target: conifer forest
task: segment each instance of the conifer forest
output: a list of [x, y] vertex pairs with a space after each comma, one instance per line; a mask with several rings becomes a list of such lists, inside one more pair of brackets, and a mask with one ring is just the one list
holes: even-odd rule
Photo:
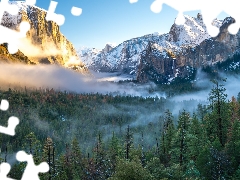
[[16, 129], [17, 136], [0, 135], [1, 147], [1, 162], [7, 162], [11, 164], [12, 168], [9, 174], [10, 178], [20, 179], [26, 165], [24, 162], [19, 162], [14, 159], [15, 153], [20, 149], [33, 155], [35, 164], [45, 161], [49, 164], [50, 169], [48, 173], [40, 174], [40, 179], [83, 180], [96, 180], [100, 179], [119, 180], [128, 180], [193, 179], [240, 179], [240, 94], [235, 97], [228, 98], [225, 92], [224, 81], [220, 80], [213, 80], [207, 103], [196, 100], [188, 100], [176, 102], [169, 97], [163, 98], [111, 95], [113, 94], [80, 94], [64, 91], [57, 91], [53, 89], [15, 89], [1, 90], [0, 99], [5, 99], [9, 101], [10, 106], [8, 111], [0, 111], [0, 120], [2, 125], [7, 125], [6, 120], [11, 116], [16, 116], [21, 120]]

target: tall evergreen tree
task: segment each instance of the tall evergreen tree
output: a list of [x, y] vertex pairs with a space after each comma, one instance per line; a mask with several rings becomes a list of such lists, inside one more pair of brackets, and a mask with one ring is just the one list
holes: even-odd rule
[[95, 148], [95, 165], [96, 175], [97, 179], [105, 179], [109, 177], [111, 173], [111, 171], [109, 171], [110, 165], [111, 167], [109, 159], [107, 158], [105, 149], [104, 144], [102, 140], [101, 134], [99, 132], [98, 137], [97, 144]]
[[200, 120], [203, 122], [204, 118], [207, 113], [208, 110], [207, 109], [206, 105], [198, 104], [197, 109], [197, 114]]
[[32, 154], [35, 162], [36, 164], [40, 163], [40, 156], [42, 148], [40, 141], [38, 140], [34, 133], [35, 132], [33, 132], [29, 133], [29, 134], [25, 136], [25, 141], [23, 145], [24, 150], [29, 154]]
[[196, 162], [198, 168], [202, 175], [205, 179], [217, 179], [215, 180], [222, 179], [229, 179], [229, 174], [231, 173], [232, 169], [229, 159], [228, 155], [226, 153], [222, 148], [222, 144], [220, 142], [218, 138], [217, 137], [213, 143], [212, 143], [210, 147], [204, 147], [201, 151]]
[[153, 180], [153, 178], [149, 171], [146, 168], [142, 167], [141, 162], [138, 157], [134, 157], [132, 160], [126, 159], [118, 159], [116, 167], [116, 170], [112, 177], [109, 178], [109, 180]]
[[83, 159], [80, 147], [77, 139], [75, 138], [74, 138], [71, 144], [71, 149], [70, 158], [72, 169], [72, 174], [73, 180], [78, 180], [82, 179], [83, 175], [83, 169], [84, 171], [83, 163]]
[[126, 150], [125, 148], [125, 156], [126, 154], [125, 158], [127, 159], [131, 159], [130, 158], [131, 149], [133, 148], [133, 136], [131, 132], [130, 133], [130, 128], [128, 124], [126, 135], [125, 138], [125, 146]]
[[[210, 104], [209, 108], [213, 111], [207, 116], [206, 121], [206, 125], [208, 134], [210, 137], [212, 142], [217, 138], [218, 138], [223, 148], [227, 140], [227, 131], [229, 124], [229, 119], [228, 121], [229, 115], [227, 106], [226, 97], [227, 99], [227, 94], [225, 94], [225, 90], [224, 85], [220, 84], [217, 80], [213, 80], [214, 87], [212, 88], [208, 98], [210, 102]], [[225, 81], [227, 80], [222, 80]]]
[[166, 166], [169, 165], [169, 162], [171, 158], [171, 154], [170, 153], [172, 146], [172, 141], [174, 136], [175, 130], [173, 122], [173, 117], [170, 111], [168, 109], [165, 113], [164, 122], [161, 136], [160, 149], [160, 159], [162, 163]]
[[229, 179], [229, 174], [230, 174], [232, 170], [228, 155], [227, 155], [225, 151], [221, 149], [222, 144], [216, 139], [213, 144], [213, 146], [214, 147], [210, 148], [210, 158], [208, 161], [210, 165], [210, 170], [209, 174], [211, 174], [211, 178], [214, 179]]
[[191, 159], [187, 165], [186, 170], [183, 176], [185, 178], [183, 179], [192, 180], [200, 180], [201, 178], [199, 170], [197, 169], [194, 161], [192, 160]]
[[190, 121], [190, 114], [184, 110], [180, 115], [179, 118], [178, 122], [177, 131], [173, 140], [173, 145], [171, 155], [172, 153], [172, 158], [173, 162], [178, 163], [179, 163], [180, 166], [183, 172], [186, 170], [186, 166], [188, 162], [188, 146], [187, 148], [188, 142], [188, 137]]
[[49, 170], [48, 173], [43, 174], [42, 177], [44, 180], [46, 179], [51, 180], [54, 176], [55, 178], [56, 173], [55, 168], [55, 148], [53, 142], [53, 140], [49, 137], [47, 137], [43, 147], [42, 157], [42, 161], [43, 161], [47, 162], [49, 166]]
[[239, 121], [235, 121], [232, 126], [231, 135], [229, 138], [229, 140], [226, 146], [227, 152], [229, 156], [231, 159], [232, 164], [231, 165], [234, 171], [236, 171], [238, 168], [240, 160], [240, 153], [239, 155], [240, 149], [240, 121], [238, 120]]
[[109, 171], [111, 171], [110, 173], [112, 174], [114, 171], [115, 170], [117, 157], [124, 158], [124, 150], [120, 144], [119, 140], [116, 136], [114, 132], [112, 134], [111, 142], [110, 140], [109, 146], [108, 155], [110, 162], [110, 167]]
[[196, 160], [201, 151], [201, 148], [198, 147], [202, 147], [202, 148], [209, 145], [210, 143], [208, 140], [206, 131], [203, 125], [198, 119], [196, 114], [194, 112], [193, 117], [194, 118], [191, 118], [190, 124], [187, 136], [188, 141], [187, 142], [188, 150], [188, 154], [189, 160], [197, 161]]

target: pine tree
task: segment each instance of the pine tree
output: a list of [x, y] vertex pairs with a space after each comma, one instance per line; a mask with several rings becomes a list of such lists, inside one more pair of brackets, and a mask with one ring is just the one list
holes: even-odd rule
[[52, 179], [57, 180], [69, 180], [67, 179], [71, 178], [73, 177], [69, 177], [67, 173], [67, 169], [65, 168], [67, 168], [65, 162], [65, 158], [63, 154], [61, 156], [60, 154], [59, 160], [57, 171], [57, 176], [54, 178]]
[[183, 179], [192, 180], [200, 180], [201, 178], [200, 173], [196, 167], [195, 162], [192, 160], [191, 159], [187, 165], [186, 170], [183, 176], [185, 178]]
[[29, 133], [29, 134], [25, 136], [25, 141], [23, 145], [24, 150], [29, 154], [32, 154], [35, 162], [36, 164], [40, 163], [40, 159], [41, 149], [42, 147], [40, 142], [36, 137], [34, 133], [35, 132], [33, 132]]
[[170, 149], [171, 151], [172, 145], [172, 141], [174, 136], [175, 130], [173, 122], [173, 117], [170, 111], [168, 109], [165, 113], [164, 123], [161, 137], [160, 148], [160, 159], [162, 163], [166, 166], [168, 165], [171, 158]]
[[240, 120], [240, 115], [239, 113], [240, 109], [239, 104], [236, 100], [235, 97], [232, 97], [232, 99], [229, 105], [230, 112], [230, 116], [231, 115], [229, 119], [230, 119], [230, 122], [228, 130], [227, 138], [227, 142], [231, 141], [232, 134], [233, 128], [235, 122]]
[[98, 137], [97, 144], [95, 148], [95, 171], [97, 179], [105, 179], [109, 177], [111, 173], [111, 171], [109, 171], [110, 165], [109, 159], [107, 159], [106, 153], [104, 148], [104, 144], [102, 140], [101, 134], [99, 132]]
[[231, 167], [232, 165], [233, 170], [237, 170], [238, 166], [239, 166], [240, 158], [240, 153], [239, 155], [240, 149], [240, 121], [235, 121], [232, 126], [231, 135], [229, 138], [229, 140], [226, 146], [227, 152], [229, 156], [230, 158], [231, 156], [231, 163], [232, 161]]
[[146, 167], [151, 174], [155, 179], [163, 179], [168, 177], [168, 176], [165, 166], [159, 161], [159, 157], [154, 157], [150, 159], [147, 163]]
[[[225, 90], [224, 85], [220, 84], [217, 80], [213, 80], [214, 87], [212, 88], [208, 98], [210, 102], [210, 106], [209, 107], [212, 111], [206, 120], [207, 130], [212, 142], [217, 138], [218, 138], [222, 146], [223, 148], [227, 140], [227, 131], [229, 124], [229, 115], [227, 111], [227, 104], [226, 102], [227, 94], [225, 94]], [[222, 80], [225, 81], [227, 80]]]
[[72, 168], [71, 155], [70, 144], [66, 143], [65, 146], [66, 149], [65, 150], [63, 165], [64, 171], [69, 179], [73, 179], [72, 174]]
[[[40, 159], [41, 151], [41, 144], [39, 140], [36, 137], [34, 133], [35, 132], [32, 132], [30, 133], [24, 137], [23, 147], [22, 147], [25, 152], [29, 154], [32, 154], [35, 164], [37, 164], [41, 163], [41, 157]], [[14, 165], [11, 169], [10, 176], [11, 177], [16, 179], [20, 179], [20, 178], [26, 167], [27, 163], [25, 162], [19, 162], [15, 164]]]
[[191, 160], [196, 161], [197, 158], [201, 151], [201, 148], [198, 147], [204, 147], [209, 145], [210, 143], [208, 140], [207, 136], [206, 131], [203, 124], [199, 121], [195, 113], [193, 115], [193, 118], [191, 118], [189, 129], [187, 136], [188, 142], [187, 140], [188, 152], [188, 158]]
[[196, 162], [198, 170], [199, 170], [204, 178], [209, 179], [229, 179], [229, 175], [231, 172], [231, 166], [228, 155], [226, 153], [223, 149], [222, 151], [222, 145], [219, 140], [217, 137], [210, 147], [204, 147], [201, 151]]
[[225, 151], [222, 150], [222, 144], [216, 139], [213, 144], [213, 146], [214, 147], [210, 148], [210, 158], [208, 161], [210, 164], [210, 170], [211, 178], [214, 179], [227, 179], [229, 178], [228, 174], [229, 175], [231, 171], [231, 166], [228, 155], [227, 155]]
[[211, 167], [210, 162], [211, 156], [210, 151], [210, 147], [202, 147], [201, 149], [200, 147], [200, 152], [196, 160], [196, 164], [197, 168], [200, 172], [201, 173], [201, 177], [203, 177], [205, 179], [211, 179]]
[[142, 134], [141, 143], [141, 163], [144, 168], [146, 164], [146, 159], [144, 150], [144, 146], [143, 142], [144, 144], [144, 139], [143, 132], [140, 134]]
[[54, 177], [55, 177], [56, 173], [55, 168], [55, 148], [53, 142], [53, 140], [49, 137], [47, 137], [43, 147], [42, 160], [43, 161], [48, 163], [49, 167], [49, 172], [42, 175], [42, 178], [47, 180], [47, 179], [50, 180]]
[[235, 180], [240, 179], [240, 165], [237, 170], [235, 172], [232, 177], [232, 180]]
[[201, 121], [202, 123], [204, 120], [204, 118], [207, 113], [207, 109], [206, 105], [198, 104], [197, 109], [197, 114]]
[[111, 141], [110, 141], [108, 154], [111, 165], [111, 171], [113, 172], [115, 168], [116, 164], [117, 157], [124, 158], [124, 152], [122, 146], [120, 144], [119, 140], [116, 136], [114, 132], [113, 131], [112, 136]]
[[128, 124], [126, 135], [125, 138], [125, 145], [126, 149], [125, 152], [126, 156], [125, 157], [126, 159], [130, 159], [131, 150], [133, 147], [133, 140], [132, 136], [133, 138], [131, 131], [130, 133], [130, 128]]
[[173, 140], [173, 146], [171, 154], [172, 156], [172, 162], [179, 163], [180, 167], [181, 167], [183, 172], [186, 170], [186, 166], [188, 162], [188, 148], [187, 146], [189, 129], [190, 121], [190, 114], [184, 110], [181, 114], [180, 114], [177, 128], [177, 132]]
[[134, 157], [132, 160], [126, 159], [118, 159], [117, 161], [116, 170], [112, 177], [109, 178], [109, 180], [149, 180], [153, 179], [152, 175], [150, 173], [147, 169], [142, 167], [141, 162], [138, 157]]
[[76, 138], [74, 138], [71, 144], [71, 150], [70, 157], [72, 172], [73, 180], [78, 180], [82, 179], [83, 175], [83, 168], [84, 170], [83, 163], [83, 159], [79, 144]]

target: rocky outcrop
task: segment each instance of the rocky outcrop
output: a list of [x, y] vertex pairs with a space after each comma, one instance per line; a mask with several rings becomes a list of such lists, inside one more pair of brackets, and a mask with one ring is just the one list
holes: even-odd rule
[[30, 60], [29, 59], [28, 57], [24, 55], [21, 51], [16, 52], [18, 53], [13, 54], [9, 54], [7, 47], [7, 44], [4, 44], [0, 45], [0, 63], [16, 63], [29, 64], [33, 64], [31, 65], [36, 64]]
[[[88, 68], [98, 72], [118, 72], [122, 74], [126, 74], [132, 76], [133, 79], [140, 79], [137, 77], [140, 77], [139, 73], [143, 65], [143, 61], [148, 61], [145, 59], [143, 59], [149, 51], [149, 41], [152, 45], [152, 49], [156, 49], [156, 51], [159, 51], [158, 56], [160, 57], [155, 56], [154, 62], [158, 63], [157, 59], [159, 58], [162, 60], [166, 61], [167, 64], [171, 64], [171, 62], [167, 62], [167, 60], [173, 61], [168, 56], [168, 54], [176, 55], [182, 51], [183, 47], [188, 47], [188, 46], [193, 48], [197, 46], [205, 40], [211, 37], [208, 33], [202, 19], [201, 14], [198, 14], [196, 18], [195, 17], [185, 16], [186, 22], [184, 25], [178, 26], [173, 24], [169, 32], [165, 34], [160, 34], [156, 33], [150, 34], [140, 37], [135, 38], [125, 41], [117, 46], [110, 50], [105, 51], [101, 51], [96, 54], [91, 53], [84, 54], [80, 54], [83, 61], [87, 63]], [[214, 22], [216, 26], [221, 27], [222, 21], [216, 19]], [[159, 70], [155, 69], [159, 72], [163, 72], [163, 69]], [[159, 62], [160, 64], [163, 62]]]
[[104, 49], [103, 50], [104, 53], [109, 53], [113, 48], [110, 44], [106, 44]]
[[232, 35], [228, 33], [228, 27], [231, 23], [235, 23], [233, 18], [226, 18], [223, 22], [223, 24], [220, 28], [220, 32], [218, 36], [214, 38], [210, 38], [203, 41], [198, 45], [194, 47], [190, 46], [182, 46], [181, 51], [173, 52], [167, 50], [159, 51], [154, 45], [154, 43], [149, 43], [147, 49], [141, 54], [141, 58], [140, 63], [138, 67], [137, 80], [140, 82], [146, 82], [150, 80], [157, 82], [165, 83], [170, 81], [176, 77], [181, 77], [183, 78], [188, 77], [192, 70], [192, 68], [199, 68], [203, 66], [209, 65], [213, 65], [218, 62], [224, 61], [228, 58], [239, 52], [240, 32], [236, 35]]
[[20, 10], [17, 16], [13, 16], [5, 12], [2, 22], [2, 25], [6, 26], [12, 29], [18, 29], [20, 22], [25, 21], [29, 22], [31, 26], [30, 30], [27, 34], [27, 38], [21, 41], [19, 49], [32, 61], [37, 63], [52, 64], [58, 64], [64, 66], [68, 66], [70, 61], [79, 67], [82, 71], [87, 71], [87, 69], [83, 63], [80, 60], [78, 56], [72, 43], [68, 41], [66, 37], [61, 33], [59, 27], [55, 22], [51, 21], [46, 21], [45, 17], [47, 12], [46, 11], [35, 6], [30, 6], [25, 4], [25, 2], [10, 2], [16, 4], [17, 4]]
[[155, 47], [154, 45], [155, 44], [150, 42], [147, 47], [141, 54], [141, 61], [138, 67], [137, 80], [142, 83], [148, 82], [150, 79], [151, 81], [153, 80], [157, 82], [163, 82], [167, 80], [168, 74], [173, 74], [174, 72], [173, 73], [174, 59], [175, 61], [174, 57], [170, 57], [170, 59], [168, 56], [162, 57], [161, 61], [159, 61], [159, 57], [162, 56], [162, 52]]

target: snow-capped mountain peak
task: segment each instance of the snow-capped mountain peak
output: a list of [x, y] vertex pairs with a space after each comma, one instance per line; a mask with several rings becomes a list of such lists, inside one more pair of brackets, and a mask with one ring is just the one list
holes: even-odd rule
[[[201, 14], [198, 14], [196, 18], [195, 17], [191, 17], [187, 15], [185, 15], [185, 17], [186, 21], [184, 25], [179, 25], [173, 24], [170, 30], [169, 34], [172, 35], [173, 39], [173, 40], [178, 46], [185, 45], [189, 45], [194, 46], [198, 45], [203, 41], [206, 39], [210, 38], [212, 37], [208, 34], [207, 29], [202, 19]], [[214, 25], [218, 27], [219, 27], [222, 25], [222, 21], [215, 19], [213, 22]]]
[[[25, 2], [27, 1], [9, 1], [9, 4], [13, 4], [18, 6], [17, 7], [20, 9], [18, 10], [27, 10], [27, 7], [31, 5], [29, 5]], [[47, 12], [47, 10], [46, 10], [34, 5], [32, 5], [30, 6], [38, 9], [44, 12]]]
[[[211, 38], [207, 31], [206, 27], [203, 22], [201, 14], [198, 14], [197, 17], [192, 17], [185, 15], [186, 21], [184, 25], [179, 25], [173, 24], [169, 32], [165, 34], [155, 33], [146, 35], [128, 40], [122, 43], [115, 47], [108, 45], [102, 50], [97, 53], [92, 51], [92, 50], [85, 54], [79, 52], [79, 55], [84, 63], [87, 64], [88, 68], [98, 72], [119, 72], [124, 74], [133, 75], [133, 79], [136, 77], [137, 69], [138, 64], [139, 66], [141, 53], [145, 50], [150, 42], [156, 47], [163, 56], [167, 56], [167, 52], [180, 52], [183, 46], [188, 46], [195, 47], [205, 40]], [[222, 21], [216, 19], [212, 22], [215, 26], [219, 27], [222, 25]]]
[[101, 50], [94, 48], [90, 48], [82, 46], [83, 47], [80, 47], [77, 51], [77, 53], [79, 57], [86, 66], [89, 67], [94, 63], [94, 60], [96, 56], [100, 51], [101, 53]]

